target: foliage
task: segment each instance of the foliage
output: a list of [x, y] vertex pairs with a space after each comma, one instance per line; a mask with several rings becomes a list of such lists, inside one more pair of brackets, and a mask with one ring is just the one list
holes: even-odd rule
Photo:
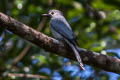
[[[70, 24], [72, 28], [81, 47], [89, 50], [101, 52], [101, 53], [106, 54], [107, 50], [109, 52], [107, 55], [113, 56], [120, 57], [119, 55], [113, 54], [119, 52], [114, 48], [119, 48], [120, 32], [120, 17], [119, 4], [120, 6], [119, 0], [88, 0], [88, 2], [92, 8], [99, 12], [101, 14], [101, 18], [99, 19], [89, 15], [89, 10], [87, 10], [85, 6], [84, 8], [83, 1], [85, 0], [0, 0], [0, 11], [30, 26], [35, 29], [42, 29], [39, 31], [50, 36], [52, 36], [49, 29], [48, 24], [49, 26], [49, 19], [46, 19], [41, 16], [41, 14], [46, 13], [51, 9], [57, 9], [62, 11], [67, 20]], [[0, 70], [0, 79], [3, 80], [8, 80], [13, 79], [17, 80], [21, 79], [32, 80], [37, 80], [37, 78], [32, 79], [30, 78], [21, 78], [13, 76], [8, 78], [7, 74], [9, 73], [13, 73], [38, 74], [52, 79], [53, 80], [79, 80], [83, 79], [87, 80], [91, 79], [92, 80], [105, 80], [112, 79], [116, 80], [120, 78], [120, 76], [116, 74], [115, 74], [91, 67], [87, 65], [85, 66], [87, 70], [85, 71], [81, 71], [76, 63], [65, 58], [51, 54], [50, 54], [42, 49], [32, 44], [4, 29], [0, 28], [0, 65], [1, 63]], [[14, 64], [12, 64], [14, 59], [21, 54], [23, 52], [26, 54], [21, 60]], [[26, 46], [29, 46], [28, 50], [25, 53]], [[110, 49], [114, 49], [112, 51], [113, 53], [112, 52], [111, 54]], [[45, 80], [47, 79], [43, 79], [41, 80]], [[41, 22], [42, 26], [40, 24]], [[45, 22], [42, 21], [44, 20]]]

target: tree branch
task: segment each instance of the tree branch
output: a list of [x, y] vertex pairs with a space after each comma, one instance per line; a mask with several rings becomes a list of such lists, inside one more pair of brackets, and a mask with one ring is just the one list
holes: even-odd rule
[[29, 74], [17, 73], [8, 73], [8, 75], [6, 76], [11, 77], [18, 77], [31, 78], [35, 78], [44, 79], [48, 79], [46, 80], [50, 79], [46, 76], [37, 75], [33, 74]]
[[[10, 17], [5, 15], [6, 14], [0, 13], [0, 27], [2, 27], [6, 29], [23, 38], [42, 48], [45, 50], [56, 54], [73, 60], [76, 60], [73, 53], [71, 49], [66, 45], [63, 46], [60, 42], [42, 33], [37, 31], [26, 25]], [[84, 63], [90, 65], [94, 66], [95, 67], [100, 68], [107, 71], [118, 73], [120, 73], [120, 60], [112, 57], [110, 56], [105, 55], [98, 53], [90, 51], [85, 50], [80, 48], [79, 51], [80, 54]]]

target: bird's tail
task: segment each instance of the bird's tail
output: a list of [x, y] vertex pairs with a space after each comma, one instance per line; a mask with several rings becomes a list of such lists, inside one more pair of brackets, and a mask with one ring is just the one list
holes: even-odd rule
[[67, 40], [65, 40], [72, 49], [75, 55], [80, 66], [83, 70], [85, 70], [84, 66], [82, 62], [81, 58], [77, 49], [74, 45]]

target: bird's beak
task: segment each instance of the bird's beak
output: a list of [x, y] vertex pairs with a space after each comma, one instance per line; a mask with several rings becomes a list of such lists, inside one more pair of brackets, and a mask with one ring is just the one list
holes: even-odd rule
[[42, 14], [42, 16], [49, 17], [50, 17], [50, 14]]

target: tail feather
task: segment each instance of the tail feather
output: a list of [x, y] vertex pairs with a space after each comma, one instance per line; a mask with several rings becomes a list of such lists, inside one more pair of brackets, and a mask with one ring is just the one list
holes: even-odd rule
[[84, 66], [82, 62], [81, 58], [77, 49], [74, 45], [67, 40], [65, 38], [65, 40], [72, 49], [75, 55], [80, 66], [83, 70], [85, 70]]
[[85, 69], [80, 56], [76, 48], [72, 45], [73, 46], [71, 46], [73, 50], [78, 61], [80, 66], [84, 71]]

